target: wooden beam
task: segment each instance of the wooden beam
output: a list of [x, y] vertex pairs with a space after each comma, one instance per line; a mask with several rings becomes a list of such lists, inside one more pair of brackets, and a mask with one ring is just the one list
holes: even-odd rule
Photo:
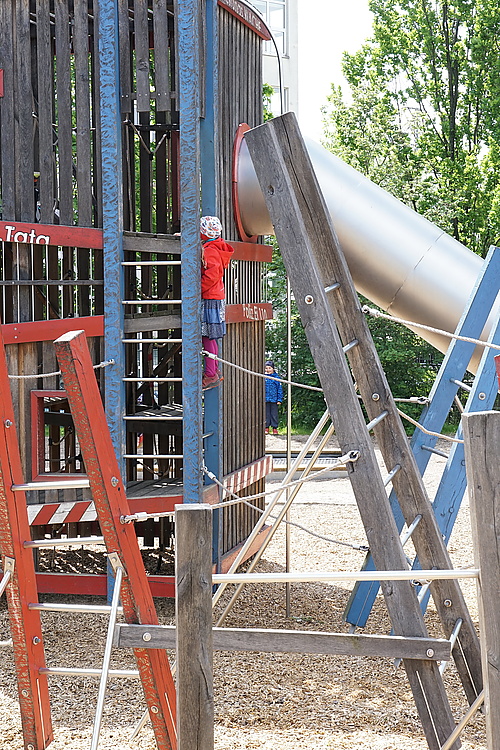
[[[326, 654], [348, 656], [370, 656], [391, 658], [426, 659], [437, 661], [449, 661], [451, 657], [450, 641], [444, 639], [392, 636], [267, 629], [215, 628], [213, 630], [213, 650], [291, 653]], [[175, 648], [176, 630], [175, 626], [155, 626], [118, 624], [115, 630], [115, 646], [122, 648]], [[146, 643], [143, 637], [146, 632], [152, 637]]]
[[463, 414], [462, 420], [465, 444], [466, 468], [469, 490], [473, 543], [475, 564], [480, 568], [478, 591], [480, 626], [480, 637], [485, 695], [487, 742], [488, 750], [500, 750], [500, 617], [498, 603], [500, 599], [500, 467], [499, 456], [500, 434], [500, 411]]
[[[177, 705], [178, 750], [213, 750], [214, 741], [213, 650], [212, 629], [212, 591], [211, 580], [212, 558], [212, 511], [209, 505], [193, 504], [177, 506], [175, 519], [176, 525], [176, 591]], [[142, 648], [148, 639], [142, 641]]]

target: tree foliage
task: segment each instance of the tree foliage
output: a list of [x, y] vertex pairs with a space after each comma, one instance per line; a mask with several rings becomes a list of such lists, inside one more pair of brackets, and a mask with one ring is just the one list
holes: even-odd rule
[[325, 113], [325, 144], [346, 161], [444, 229], [483, 257], [500, 232], [500, 169], [498, 138], [500, 119], [500, 8], [494, 0], [371, 0], [370, 8], [374, 15], [373, 35], [357, 53], [344, 55], [343, 70], [350, 87], [352, 102], [345, 103], [340, 88], [333, 87]]

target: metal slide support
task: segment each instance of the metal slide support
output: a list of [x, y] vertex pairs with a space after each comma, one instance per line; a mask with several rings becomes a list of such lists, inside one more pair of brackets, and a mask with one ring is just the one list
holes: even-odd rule
[[[454, 381], [463, 376], [475, 347], [471, 342], [452, 340], [429, 395], [429, 401], [419, 421], [428, 431], [441, 432], [454, 400], [458, 387]], [[455, 333], [459, 336], [478, 337], [482, 331], [498, 292], [498, 278], [500, 274], [500, 248], [491, 247]], [[454, 443], [433, 504], [439, 527], [448, 542], [465, 490], [466, 483], [463, 447]], [[356, 627], [365, 627], [369, 615], [379, 589], [378, 583], [359, 582], [354, 587], [344, 615], [345, 621]], [[489, 408], [494, 404], [495, 393], [492, 389], [494, 375], [486, 369], [483, 358], [474, 383], [475, 394], [484, 393], [484, 398], [470, 396], [467, 403], [467, 411]], [[423, 475], [438, 439], [416, 428], [410, 443], [419, 472]], [[390, 502], [399, 532], [404, 527], [404, 519], [393, 489], [390, 495]], [[362, 570], [375, 570], [372, 555], [368, 552]], [[426, 609], [430, 594], [428, 591], [421, 601], [422, 611]]]
[[[124, 615], [127, 622], [157, 624], [158, 620], [133, 525], [120, 523], [120, 518], [130, 512], [108, 428], [105, 415], [84, 332], [68, 332], [54, 342], [57, 357], [86, 468], [102, 534], [105, 540], [108, 554], [117, 553], [126, 573], [121, 592]], [[137, 648], [135, 655], [154, 732], [159, 750], [176, 750], [175, 689], [167, 655], [161, 650], [145, 651]]]
[[12, 492], [12, 486], [22, 484], [23, 478], [15, 420], [3, 338], [0, 330], [0, 553], [4, 562], [9, 559], [15, 563], [4, 566], [11, 571], [10, 582], [6, 589], [21, 714], [22, 727], [25, 747], [31, 746], [34, 750], [44, 750], [53, 739], [47, 678], [41, 671], [45, 665], [40, 613], [29, 609], [29, 603], [38, 601], [33, 554], [31, 549], [24, 548], [23, 543], [31, 538], [26, 507], [26, 496], [24, 492]]

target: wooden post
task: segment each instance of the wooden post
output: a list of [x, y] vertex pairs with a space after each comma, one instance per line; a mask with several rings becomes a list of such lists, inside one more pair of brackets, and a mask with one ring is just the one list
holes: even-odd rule
[[500, 411], [487, 411], [476, 413], [464, 414], [462, 419], [465, 443], [465, 454], [470, 503], [475, 565], [481, 569], [478, 590], [480, 626], [480, 636], [485, 697], [487, 740], [488, 750], [500, 750], [500, 615], [498, 605], [500, 598], [500, 467], [499, 456], [500, 434]]
[[214, 750], [214, 714], [213, 681], [212, 590], [211, 580], [212, 564], [212, 513], [210, 506], [201, 504], [176, 505], [176, 599], [177, 661], [177, 706], [178, 750]]

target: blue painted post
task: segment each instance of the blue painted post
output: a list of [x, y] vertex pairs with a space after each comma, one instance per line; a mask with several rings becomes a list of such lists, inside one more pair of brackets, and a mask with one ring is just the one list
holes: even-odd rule
[[[218, 215], [218, 204], [217, 176], [218, 154], [217, 150], [218, 134], [217, 130], [219, 97], [218, 84], [218, 19], [217, 0], [206, 0], [205, 77], [205, 89], [204, 116], [200, 121], [201, 153], [202, 215]], [[223, 473], [222, 456], [222, 388], [217, 386], [204, 394], [204, 434], [208, 436], [204, 440], [204, 454], [206, 467], [219, 478]], [[213, 511], [213, 561], [218, 567], [220, 563], [222, 534], [222, 512]], [[209, 478], [205, 476], [205, 483], [212, 483]]]
[[181, 214], [181, 260], [182, 327], [183, 349], [182, 365], [183, 387], [183, 481], [184, 503], [201, 502], [202, 482], [201, 468], [202, 446], [201, 359], [201, 332], [200, 317], [201, 299], [199, 222], [200, 208], [200, 43], [199, 35], [200, 0], [177, 0], [175, 4], [175, 20], [176, 24], [178, 99], [180, 114], [180, 192]]
[[[441, 431], [459, 387], [452, 380], [460, 380], [465, 372], [475, 346], [468, 342], [453, 340], [449, 347], [429, 396], [430, 401], [423, 413], [420, 421], [426, 429], [436, 432]], [[473, 290], [467, 306], [456, 330], [456, 334], [468, 337], [479, 337], [498, 292], [498, 280], [500, 272], [500, 248], [491, 247]], [[379, 588], [377, 582], [369, 583], [356, 583], [343, 618], [353, 625], [360, 627], [365, 626]], [[420, 473], [423, 475], [437, 439], [416, 429], [412, 438], [411, 445]], [[398, 529], [403, 529], [404, 520], [393, 490], [389, 498]], [[371, 556], [367, 555], [362, 570], [375, 570]], [[465, 466], [456, 461], [453, 465], [453, 472], [462, 473], [465, 481]], [[457, 476], [454, 481], [461, 483]]]
[[120, 98], [119, 67], [118, 14], [116, 0], [99, 0], [98, 29], [100, 71], [100, 107], [104, 254], [104, 336], [105, 358], [114, 360], [115, 364], [105, 369], [105, 395], [106, 413], [113, 443], [123, 478], [125, 480], [125, 461], [123, 457], [125, 450], [125, 396], [123, 378], [125, 367], [123, 336], [124, 325], [123, 298], [123, 276], [121, 263], [123, 259], [123, 208]]

